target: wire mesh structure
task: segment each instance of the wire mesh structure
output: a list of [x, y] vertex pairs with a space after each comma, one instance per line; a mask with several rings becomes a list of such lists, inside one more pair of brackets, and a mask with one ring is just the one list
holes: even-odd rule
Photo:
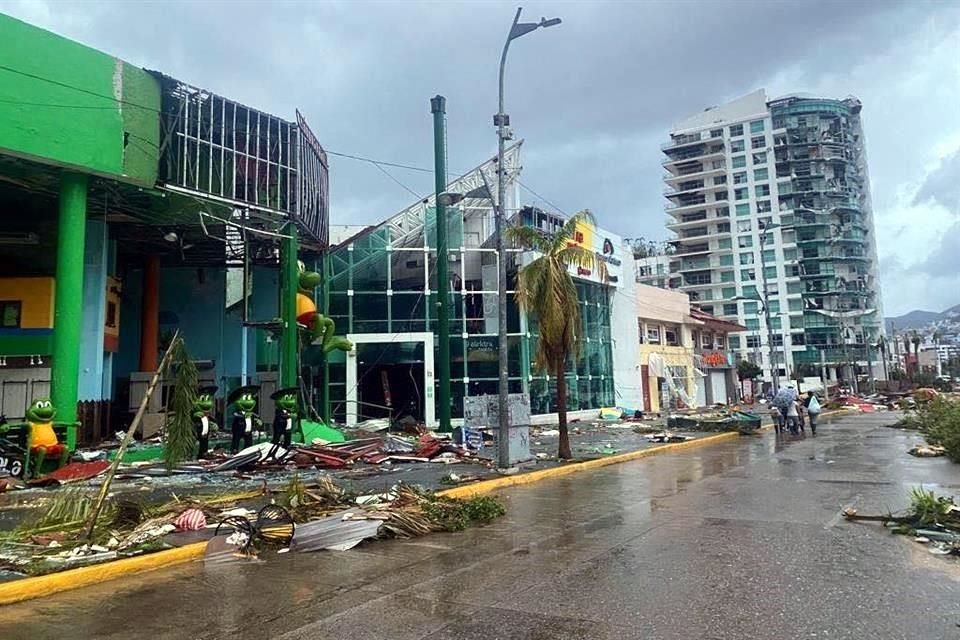
[[296, 124], [162, 75], [158, 74], [162, 90], [160, 168], [159, 180], [162, 188], [213, 201], [243, 210], [278, 227], [291, 218], [317, 242], [325, 246], [328, 239], [328, 166], [325, 152], [298, 111]]

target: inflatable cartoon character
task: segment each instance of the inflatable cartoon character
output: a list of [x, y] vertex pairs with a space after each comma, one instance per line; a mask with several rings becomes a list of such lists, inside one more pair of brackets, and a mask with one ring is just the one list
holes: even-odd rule
[[313, 291], [322, 281], [322, 277], [319, 273], [307, 270], [302, 262], [299, 262], [299, 269], [298, 292], [296, 300], [297, 306], [297, 323], [305, 329], [304, 336], [305, 343], [321, 346], [325, 354], [335, 349], [349, 352], [353, 347], [352, 343], [344, 337], [335, 335], [335, 322], [317, 311], [316, 305], [311, 297]]

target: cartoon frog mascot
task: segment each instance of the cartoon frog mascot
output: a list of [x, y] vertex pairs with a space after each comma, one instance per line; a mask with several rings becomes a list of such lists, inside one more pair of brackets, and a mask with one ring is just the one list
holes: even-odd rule
[[279, 389], [271, 395], [271, 399], [275, 401], [276, 409], [273, 424], [273, 432], [272, 445], [281, 445], [286, 449], [290, 447], [293, 430], [299, 430], [298, 399], [298, 387], [288, 387]]
[[218, 386], [203, 386], [197, 389], [197, 395], [193, 407], [193, 422], [199, 444], [198, 458], [202, 459], [208, 457], [210, 433], [219, 429], [211, 416], [214, 408], [214, 398]]
[[65, 464], [69, 455], [69, 451], [66, 445], [60, 443], [54, 430], [52, 422], [56, 412], [55, 408], [49, 400], [41, 399], [34, 402], [26, 411], [25, 417], [30, 429], [30, 453], [35, 456], [35, 471], [40, 472], [46, 458], [56, 456], [60, 459], [58, 467]]
[[231, 429], [232, 438], [231, 443], [231, 452], [235, 453], [240, 450], [241, 441], [244, 448], [251, 447], [253, 443], [253, 432], [262, 430], [262, 420], [255, 411], [257, 403], [257, 397], [260, 387], [256, 385], [244, 385], [232, 391], [228, 398], [228, 404], [232, 404], [235, 410], [232, 418]]
[[314, 345], [321, 345], [325, 354], [335, 349], [346, 351], [352, 350], [353, 346], [351, 342], [344, 337], [335, 335], [335, 323], [333, 319], [318, 313], [316, 305], [311, 297], [313, 291], [322, 281], [322, 275], [316, 272], [307, 270], [303, 262], [298, 262], [299, 269], [298, 290], [296, 301], [297, 323], [306, 330], [301, 333], [305, 346]]

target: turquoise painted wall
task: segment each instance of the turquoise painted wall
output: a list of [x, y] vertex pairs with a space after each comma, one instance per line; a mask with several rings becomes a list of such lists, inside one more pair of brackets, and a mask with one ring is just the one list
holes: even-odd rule
[[4, 15], [0, 14], [0, 152], [59, 166], [66, 166], [147, 186], [155, 185], [158, 165], [160, 90], [156, 80], [144, 71], [109, 55]]
[[[225, 379], [239, 377], [241, 372], [241, 317], [239, 309], [225, 311], [225, 272], [221, 269], [204, 269], [204, 282], [200, 282], [197, 269], [189, 268], [177, 269], [164, 267], [161, 272], [160, 331], [180, 328], [185, 336], [190, 353], [195, 359], [216, 360], [216, 375], [221, 387]], [[140, 317], [142, 294], [142, 271], [137, 270], [126, 273], [123, 282], [120, 347], [112, 362], [112, 374], [118, 378], [126, 377], [137, 368], [139, 359]], [[255, 267], [254, 272], [254, 291], [250, 307], [251, 320], [267, 320], [277, 316], [278, 269]], [[248, 375], [256, 379], [256, 331], [250, 330], [247, 364]]]

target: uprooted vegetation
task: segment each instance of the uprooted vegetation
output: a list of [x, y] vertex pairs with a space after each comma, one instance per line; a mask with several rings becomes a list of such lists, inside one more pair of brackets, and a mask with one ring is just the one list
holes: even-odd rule
[[911, 504], [909, 509], [903, 516], [890, 513], [883, 515], [861, 515], [854, 509], [847, 509], [842, 514], [849, 520], [872, 521], [881, 522], [896, 534], [912, 536], [916, 542], [930, 545], [929, 550], [933, 553], [941, 555], [960, 555], [960, 508], [951, 497], [938, 495], [932, 491], [917, 486], [911, 493]]
[[387, 537], [413, 537], [435, 532], [448, 532], [461, 531], [469, 526], [484, 525], [505, 514], [504, 505], [490, 496], [477, 496], [467, 499], [454, 499], [408, 485], [399, 484], [384, 494], [365, 496], [357, 496], [345, 491], [327, 477], [308, 485], [296, 475], [284, 487], [278, 501], [288, 509], [298, 523], [328, 516], [355, 505], [363, 505], [369, 514], [383, 521], [383, 534]]
[[903, 418], [898, 425], [902, 428], [915, 430], [923, 434], [929, 444], [943, 447], [948, 457], [955, 462], [960, 462], [960, 400], [940, 396], [934, 398], [928, 402], [918, 403], [917, 407]]

